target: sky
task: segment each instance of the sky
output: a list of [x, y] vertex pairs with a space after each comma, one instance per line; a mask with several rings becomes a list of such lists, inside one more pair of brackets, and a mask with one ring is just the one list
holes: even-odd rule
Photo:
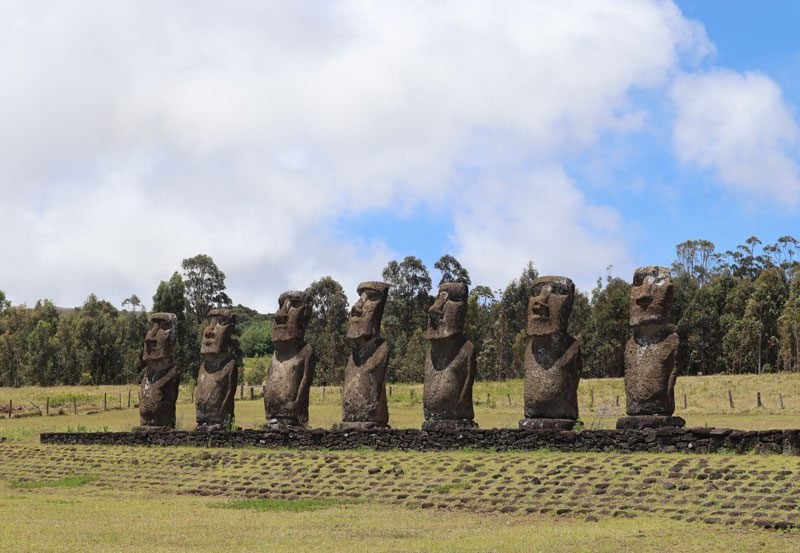
[[49, 297], [57, 306], [79, 306], [91, 292], [118, 305], [134, 293], [148, 306], [159, 282], [180, 268], [182, 258], [208, 253], [224, 272], [231, 300], [265, 312], [274, 312], [279, 294], [330, 274], [353, 299], [358, 282], [378, 279], [387, 261], [417, 255], [431, 268], [441, 255], [452, 254], [470, 271], [473, 283], [501, 289], [531, 261], [541, 274], [569, 275], [584, 292], [607, 274], [630, 279], [636, 266], [672, 263], [676, 243], [706, 238], [724, 252], [754, 235], [769, 244], [786, 234], [800, 238], [800, 5], [797, 1], [691, 0], [413, 1], [246, 1], [138, 2], [0, 0], [0, 288], [15, 305]]

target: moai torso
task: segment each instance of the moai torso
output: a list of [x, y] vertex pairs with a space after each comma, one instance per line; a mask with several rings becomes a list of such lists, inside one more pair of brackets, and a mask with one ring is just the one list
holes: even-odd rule
[[474, 427], [474, 414], [472, 398], [472, 389], [476, 368], [476, 362], [473, 344], [464, 337], [464, 329], [468, 290], [464, 283], [442, 283], [438, 295], [428, 313], [428, 322], [427, 335], [431, 345], [426, 355], [423, 400], [423, 408], [426, 421], [422, 428], [437, 428], [436, 421], [450, 421], [456, 426]]
[[145, 338], [143, 359], [147, 366], [141, 383], [139, 407], [141, 428], [174, 428], [176, 421], [175, 411], [180, 379], [180, 371], [175, 363], [174, 358], [177, 324], [176, 315], [169, 313], [153, 313], [150, 317], [150, 328]]
[[312, 348], [310, 344], [304, 344], [298, 351], [287, 354], [276, 349], [269, 366], [267, 381], [264, 392], [265, 409], [268, 420], [276, 419], [287, 424], [306, 424], [308, 419], [309, 393], [314, 370], [314, 357]]
[[199, 369], [195, 393], [196, 421], [198, 429], [221, 430], [230, 429], [234, 422], [234, 402], [238, 378], [238, 370], [236, 360], [231, 349], [231, 340], [235, 329], [236, 317], [232, 310], [225, 309], [212, 309], [208, 315], [208, 322], [204, 329], [201, 346], [202, 363]]
[[476, 368], [476, 358], [472, 341], [465, 341], [452, 350], [434, 342], [426, 355], [425, 364], [425, 379], [423, 399], [424, 415], [426, 420], [473, 420], [474, 416], [472, 390]]
[[269, 366], [267, 379], [264, 389], [264, 401], [266, 417], [269, 426], [304, 426], [308, 421], [309, 394], [314, 375], [315, 361], [312, 347], [304, 341], [306, 326], [311, 313], [311, 307], [307, 294], [298, 290], [282, 293], [279, 299], [279, 308], [275, 315], [272, 338], [276, 348]]
[[627, 415], [672, 415], [674, 411], [674, 390], [678, 369], [675, 361], [679, 342], [679, 338], [676, 332], [666, 333], [666, 336], [659, 340], [653, 341], [630, 338], [626, 345], [624, 362], [625, 370], [626, 410]]
[[633, 329], [633, 337], [627, 342], [624, 356], [625, 370], [626, 412], [628, 416], [654, 415], [669, 416], [674, 413], [674, 387], [677, 375], [676, 357], [679, 339], [672, 326], [667, 323], [667, 316], [673, 297], [674, 291], [667, 267], [648, 266], [636, 269], [631, 290], [631, 312], [630, 323]]
[[[577, 341], [568, 336], [566, 348], [548, 345], [546, 351], [541, 351], [533, 340], [529, 340], [525, 350], [524, 361], [525, 375], [524, 396], [525, 418], [546, 418], [577, 419], [579, 415], [578, 410], [577, 393], [582, 367], [580, 347]], [[557, 354], [552, 357], [551, 347]]]
[[561, 276], [543, 276], [533, 282], [528, 307], [526, 334], [527, 338], [524, 359], [525, 376], [524, 393], [524, 411], [526, 419], [521, 420], [521, 427], [552, 428], [555, 420], [563, 420], [563, 428], [571, 428], [573, 421], [578, 419], [577, 390], [582, 369], [582, 362], [579, 343], [566, 333], [575, 293], [574, 283], [568, 278]]
[[351, 352], [345, 369], [343, 389], [342, 418], [345, 427], [379, 427], [388, 425], [388, 409], [386, 393], [386, 372], [389, 352], [388, 345], [380, 335], [380, 324], [388, 292], [388, 285], [381, 282], [363, 282], [358, 287], [359, 299], [353, 307], [348, 320], [347, 339]]

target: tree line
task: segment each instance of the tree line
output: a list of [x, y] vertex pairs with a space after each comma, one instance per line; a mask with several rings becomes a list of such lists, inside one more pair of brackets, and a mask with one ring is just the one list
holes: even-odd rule
[[[733, 250], [717, 252], [712, 241], [689, 240], [678, 244], [672, 268], [675, 297], [669, 316], [681, 339], [677, 361], [682, 375], [800, 370], [800, 243], [786, 235], [768, 246], [753, 236]], [[75, 311], [59, 312], [49, 299], [40, 301], [33, 307], [13, 306], [0, 291], [0, 386], [133, 383], [142, 375], [141, 349], [148, 316], [136, 295], [124, 300], [122, 311], [92, 295]], [[453, 256], [444, 255], [433, 265], [442, 282], [462, 282], [470, 286], [466, 333], [476, 346], [478, 379], [495, 380], [522, 377], [528, 297], [538, 272], [531, 260], [505, 288], [498, 290], [472, 283], [468, 270]], [[239, 354], [250, 357], [269, 355], [275, 350], [271, 338], [273, 316], [239, 305], [234, 306], [225, 292], [225, 275], [208, 255], [200, 255], [184, 260], [179, 271], [158, 285], [151, 310], [171, 312], [178, 316], [178, 360], [187, 379], [196, 378], [201, 324], [212, 307], [230, 307], [237, 313]], [[427, 311], [434, 301], [434, 282], [425, 264], [413, 255], [387, 263], [380, 276], [391, 286], [381, 329], [390, 349], [389, 379], [396, 382], [421, 382], [427, 343], [425, 336]], [[623, 351], [629, 334], [629, 281], [608, 275], [588, 293], [577, 292], [568, 331], [581, 342], [585, 377], [617, 377], [623, 374]], [[340, 385], [349, 350], [344, 339], [349, 307], [343, 286], [328, 275], [307, 287], [313, 309], [306, 336], [317, 354], [316, 385]], [[261, 362], [252, 382], [257, 383], [266, 366]]]

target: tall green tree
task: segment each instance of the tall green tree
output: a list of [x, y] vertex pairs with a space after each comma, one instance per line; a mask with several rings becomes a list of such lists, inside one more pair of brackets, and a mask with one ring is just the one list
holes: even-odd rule
[[461, 264], [456, 258], [446, 253], [434, 264], [434, 268], [440, 271], [442, 275], [440, 280], [439, 285], [449, 282], [459, 282], [470, 286], [471, 282], [468, 271]]
[[780, 349], [780, 368], [795, 372], [800, 371], [800, 274], [796, 274], [791, 282], [789, 295], [778, 322]]
[[383, 280], [390, 285], [387, 303], [385, 308], [382, 326], [382, 331], [390, 349], [389, 368], [389, 375], [392, 379], [402, 373], [406, 374], [404, 362], [407, 347], [415, 330], [424, 330], [427, 326], [427, 312], [433, 302], [433, 298], [430, 294], [432, 282], [426, 266], [419, 258], [408, 256], [400, 262], [394, 260], [388, 263], [382, 273]]
[[182, 260], [183, 278], [187, 303], [187, 309], [192, 318], [199, 323], [205, 320], [209, 310], [216, 307], [230, 307], [232, 304], [231, 300], [225, 292], [225, 273], [219, 269], [211, 257], [203, 254]]
[[754, 281], [753, 291], [746, 305], [744, 318], [753, 321], [752, 326], [758, 329], [758, 338], [756, 346], [756, 357], [757, 372], [761, 373], [764, 365], [773, 370], [777, 362], [779, 341], [778, 320], [781, 315], [788, 297], [788, 287], [782, 268], [772, 267], [762, 271]]
[[306, 339], [313, 346], [317, 360], [316, 364], [315, 379], [319, 385], [340, 384], [343, 380], [344, 366], [347, 360], [348, 351], [345, 340], [345, 334], [348, 315], [348, 303], [346, 295], [341, 284], [328, 275], [312, 283], [306, 290], [312, 305], [312, 314], [308, 324]]
[[597, 282], [597, 286], [593, 289], [591, 303], [592, 313], [588, 323], [581, 335], [581, 347], [584, 364], [583, 375], [587, 377], [619, 377], [624, 375], [624, 350], [629, 334], [630, 296], [631, 286], [624, 280], [608, 275], [604, 287], [600, 278]]

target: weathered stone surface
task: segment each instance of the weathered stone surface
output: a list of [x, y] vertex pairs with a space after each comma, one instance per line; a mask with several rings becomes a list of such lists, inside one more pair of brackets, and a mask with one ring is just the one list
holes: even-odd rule
[[309, 392], [314, 377], [315, 359], [312, 347], [304, 341], [305, 332], [312, 308], [306, 293], [298, 291], [290, 291], [282, 293], [278, 300], [279, 308], [275, 315], [272, 337], [276, 348], [270, 363], [264, 391], [264, 403], [268, 426], [278, 427], [283, 426], [297, 427], [306, 425], [308, 421]]
[[723, 450], [727, 453], [747, 454], [753, 452], [768, 454], [798, 453], [787, 446], [787, 432], [797, 434], [797, 430], [735, 431], [718, 440], [712, 440], [698, 429], [668, 427], [659, 429], [631, 430], [584, 430], [580, 432], [556, 430], [508, 429], [467, 429], [434, 431], [409, 429], [334, 430], [285, 428], [270, 430], [246, 430], [234, 432], [188, 432], [184, 431], [132, 433], [42, 433], [40, 443], [168, 446], [185, 445], [204, 447], [264, 447], [343, 450], [367, 447], [383, 450], [449, 450], [467, 448], [505, 451], [547, 449], [558, 451], [680, 452], [687, 453], [704, 453]]
[[342, 395], [343, 428], [370, 428], [388, 425], [388, 410], [386, 392], [386, 373], [389, 351], [388, 346], [380, 334], [381, 321], [388, 294], [388, 285], [382, 282], [363, 282], [358, 287], [359, 299], [352, 308], [347, 327], [347, 341], [351, 351], [345, 370]]
[[524, 357], [525, 377], [524, 393], [525, 419], [519, 423], [522, 428], [526, 419], [570, 419], [573, 425], [578, 416], [577, 390], [582, 369], [580, 346], [577, 341], [566, 333], [573, 302], [575, 287], [569, 278], [561, 276], [543, 276], [534, 281], [528, 305], [527, 340]]
[[464, 419], [460, 420], [427, 420], [423, 422], [422, 429], [426, 431], [458, 431], [465, 429], [477, 428], [477, 424], [471, 419]]
[[230, 429], [234, 421], [234, 402], [238, 376], [238, 368], [232, 348], [232, 343], [236, 322], [236, 315], [231, 309], [211, 309], [208, 314], [203, 332], [200, 352], [203, 360], [198, 373], [197, 385], [195, 390], [196, 421], [198, 431]]
[[633, 328], [633, 335], [627, 343], [624, 357], [625, 369], [626, 410], [628, 416], [649, 415], [668, 416], [674, 413], [674, 389], [677, 373], [675, 358], [680, 340], [673, 327], [667, 323], [667, 315], [675, 292], [669, 275], [669, 269], [665, 267], [647, 266], [635, 270], [631, 294], [631, 310], [630, 323]]
[[622, 417], [617, 420], [616, 427], [619, 430], [629, 429], [640, 430], [648, 428], [675, 427], [680, 428], [685, 426], [685, 420], [681, 417], [673, 416], [651, 415], [632, 416]]
[[423, 398], [423, 408], [425, 421], [453, 421], [455, 426], [462, 428], [465, 421], [474, 421], [472, 390], [476, 369], [476, 356], [472, 342], [465, 339], [464, 326], [467, 308], [468, 288], [464, 283], [444, 283], [440, 285], [438, 294], [428, 313], [427, 337], [431, 344], [425, 358], [425, 374]]
[[551, 418], [526, 418], [519, 421], [519, 429], [540, 430], [562, 430], [566, 431], [573, 430], [576, 424], [576, 419]]
[[176, 366], [174, 358], [176, 341], [177, 323], [177, 315], [170, 313], [152, 313], [150, 317], [150, 327], [145, 337], [143, 359], [147, 366], [141, 383], [139, 408], [140, 412], [140, 425], [142, 430], [153, 429], [174, 428], [176, 421], [175, 411], [180, 379], [180, 369]]

